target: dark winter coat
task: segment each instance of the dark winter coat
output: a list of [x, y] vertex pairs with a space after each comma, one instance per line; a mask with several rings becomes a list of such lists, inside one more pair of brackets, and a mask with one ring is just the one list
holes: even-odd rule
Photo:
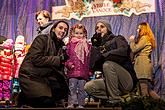
[[[137, 79], [135, 71], [134, 71], [132, 63], [130, 57], [130, 52], [129, 54], [130, 49], [128, 43], [124, 37], [120, 35], [116, 36], [111, 33], [111, 34], [103, 36], [105, 37], [97, 36], [93, 36], [97, 39], [100, 39], [95, 41], [98, 41], [100, 45], [98, 46], [93, 45], [94, 47], [94, 49], [92, 51], [96, 50], [92, 57], [91, 55], [92, 60], [90, 61], [93, 61], [92, 64], [93, 67], [96, 68], [102, 67], [102, 64], [106, 61], [112, 61], [117, 63], [126, 69], [130, 74], [133, 79], [134, 83], [134, 87], [136, 85]], [[96, 60], [95, 64], [93, 64], [95, 60]], [[95, 42], [95, 44], [99, 44], [96, 42]], [[94, 40], [94, 38], [92, 39]], [[93, 40], [92, 42], [94, 42]], [[98, 58], [95, 58], [96, 57]], [[100, 65], [97, 65], [98, 64]]]
[[60, 54], [62, 54], [62, 48], [64, 44], [60, 39], [59, 41], [54, 33], [49, 34], [51, 35], [41, 34], [43, 35], [38, 35], [34, 40], [20, 68], [19, 75], [21, 91], [28, 97], [34, 97], [47, 96], [52, 97], [52, 95], [54, 99], [61, 99], [67, 97], [68, 93], [68, 87], [65, 74], [64, 75], [63, 67], [65, 67], [61, 64], [60, 59]]

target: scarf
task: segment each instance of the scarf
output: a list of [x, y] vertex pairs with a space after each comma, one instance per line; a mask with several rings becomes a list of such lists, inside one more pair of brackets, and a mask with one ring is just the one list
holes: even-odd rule
[[81, 61], [84, 65], [84, 58], [88, 56], [89, 52], [87, 40], [86, 38], [79, 39], [75, 37], [74, 36], [71, 40], [71, 42], [76, 43], [77, 43], [74, 50], [76, 54], [76, 56], [77, 56], [80, 61], [81, 59]]

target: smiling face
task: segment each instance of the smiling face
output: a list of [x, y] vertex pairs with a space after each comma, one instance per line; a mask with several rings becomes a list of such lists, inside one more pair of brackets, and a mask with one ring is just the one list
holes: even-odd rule
[[43, 13], [40, 13], [37, 17], [37, 22], [39, 26], [42, 26], [48, 23], [49, 19], [49, 18], [44, 17]]
[[73, 34], [73, 36], [80, 39], [84, 37], [83, 29], [80, 29], [76, 28]]
[[53, 30], [55, 33], [58, 39], [64, 39], [62, 38], [66, 37], [68, 29], [68, 27], [66, 23], [62, 22], [58, 23], [57, 25]]
[[85, 38], [87, 38], [87, 30], [86, 30], [84, 25], [80, 24], [76, 24], [71, 28], [70, 33], [70, 38], [75, 37], [80, 39]]
[[103, 37], [107, 32], [108, 34], [108, 30], [107, 27], [102, 23], [100, 22], [96, 24], [96, 31], [97, 33], [101, 33], [101, 37]]

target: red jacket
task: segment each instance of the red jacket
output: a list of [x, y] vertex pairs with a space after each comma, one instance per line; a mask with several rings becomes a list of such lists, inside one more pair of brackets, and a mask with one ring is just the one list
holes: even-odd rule
[[[1, 53], [0, 58], [0, 80], [11, 80], [15, 73], [16, 67], [17, 65], [16, 60], [13, 59], [13, 56], [11, 52], [5, 53], [5, 51], [3, 56]], [[16, 62], [13, 64], [12, 66], [12, 62]]]

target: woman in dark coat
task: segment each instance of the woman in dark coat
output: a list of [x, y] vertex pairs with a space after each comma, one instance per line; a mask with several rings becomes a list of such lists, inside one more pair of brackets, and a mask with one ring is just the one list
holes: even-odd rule
[[68, 95], [68, 87], [66, 79], [64, 72], [64, 67], [63, 63], [67, 60], [67, 55], [65, 54], [65, 50], [63, 50], [64, 43], [63, 43], [62, 39], [67, 36], [69, 26], [67, 22], [63, 21], [57, 21], [59, 22], [55, 23], [50, 32], [50, 34], [42, 34], [37, 36], [34, 40], [20, 68], [19, 73], [19, 78], [21, 91], [20, 96], [18, 101], [18, 105], [27, 105], [33, 107], [52, 107], [55, 105], [55, 101], [58, 101], [67, 97]]

